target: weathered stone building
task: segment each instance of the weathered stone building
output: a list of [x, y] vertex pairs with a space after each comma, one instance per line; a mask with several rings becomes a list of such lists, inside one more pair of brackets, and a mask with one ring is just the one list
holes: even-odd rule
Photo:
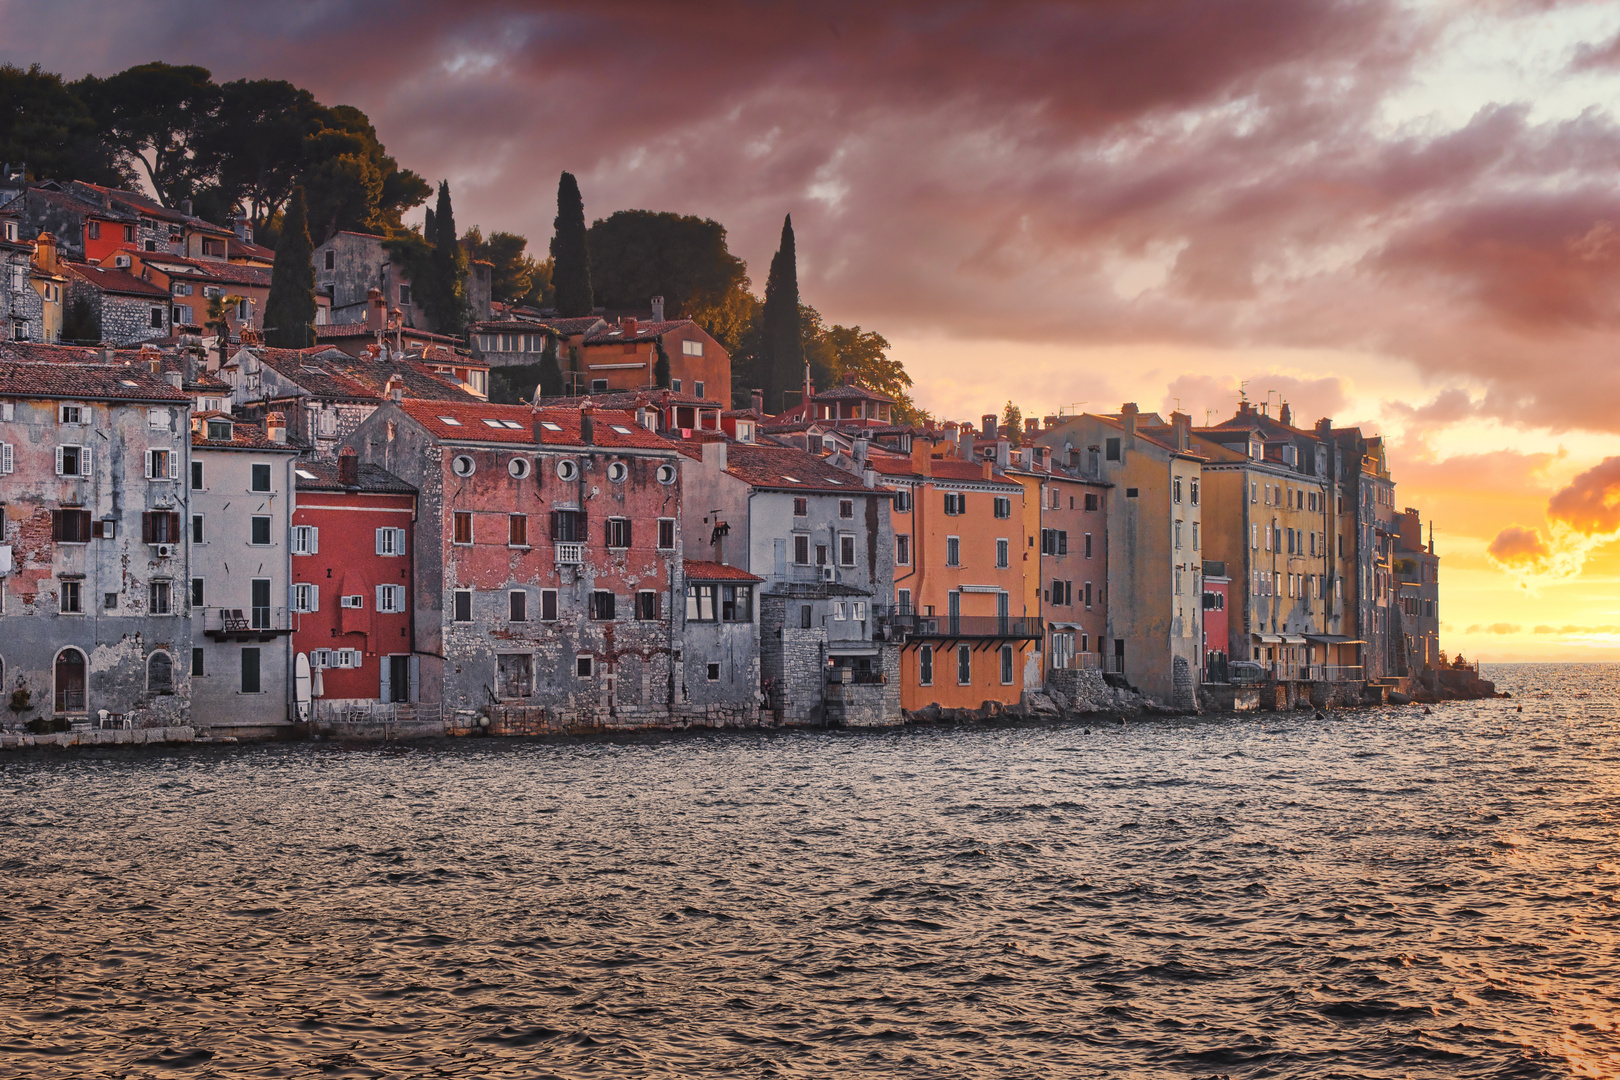
[[0, 362], [0, 677], [5, 690], [0, 719], [9, 725], [26, 721], [92, 723], [105, 711], [111, 723], [156, 727], [185, 721], [190, 697], [186, 668], [193, 647], [187, 592], [186, 500], [183, 479], [189, 464], [187, 433], [191, 399], [162, 376], [122, 365]]
[[127, 345], [169, 337], [176, 329], [172, 323], [168, 291], [121, 268], [104, 268], [81, 264], [71, 264], [66, 267], [68, 277], [67, 304], [87, 304], [101, 341], [114, 345]]

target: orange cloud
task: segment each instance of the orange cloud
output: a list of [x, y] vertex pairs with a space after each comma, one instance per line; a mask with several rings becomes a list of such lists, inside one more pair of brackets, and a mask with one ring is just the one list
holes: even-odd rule
[[1514, 624], [1499, 622], [1487, 625], [1475, 624], [1469, 627], [1464, 633], [1469, 635], [1481, 633], [1506, 636], [1517, 634], [1523, 629], [1519, 624]]
[[1545, 539], [1539, 529], [1514, 526], [1501, 530], [1488, 546], [1488, 554], [1502, 569], [1519, 574], [1522, 586], [1533, 590], [1541, 581], [1567, 579], [1581, 573], [1593, 548], [1620, 538], [1620, 457], [1611, 457], [1579, 475], [1549, 499], [1547, 510], [1550, 527]]
[[1552, 558], [1552, 551], [1536, 528], [1527, 529], [1516, 525], [1502, 530], [1492, 541], [1487, 549], [1490, 556], [1505, 567], [1519, 567], [1526, 568], [1542, 565]]
[[1593, 468], [1579, 475], [1549, 500], [1548, 517], [1566, 524], [1575, 531], [1588, 535], [1607, 535], [1620, 533], [1620, 457], [1609, 457]]

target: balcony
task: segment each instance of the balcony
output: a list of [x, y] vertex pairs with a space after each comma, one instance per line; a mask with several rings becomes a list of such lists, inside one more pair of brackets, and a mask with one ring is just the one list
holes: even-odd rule
[[891, 617], [895, 632], [918, 638], [957, 639], [1010, 639], [1039, 640], [1044, 637], [1044, 621], [1040, 618], [1001, 616], [967, 616], [896, 614]]
[[584, 564], [584, 543], [559, 542], [554, 545], [556, 565], [578, 566]]
[[292, 632], [290, 611], [286, 608], [252, 607], [245, 609], [203, 609], [203, 631], [205, 636], [216, 641], [269, 641]]

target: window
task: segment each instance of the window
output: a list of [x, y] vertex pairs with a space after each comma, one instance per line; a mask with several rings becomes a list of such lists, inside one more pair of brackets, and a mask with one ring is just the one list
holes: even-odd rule
[[705, 383], [702, 381], [696, 381], [694, 384], [694, 395], [700, 399], [705, 396]]
[[1000, 650], [1000, 666], [1001, 684], [1010, 686], [1014, 680], [1014, 648], [1009, 645], [1003, 645]]
[[903, 614], [910, 613], [912, 609], [912, 591], [907, 588], [902, 588], [897, 590], [897, 602], [896, 607], [898, 612]]
[[811, 629], [813, 625], [813, 605], [801, 605], [800, 629]]
[[614, 461], [609, 464], [606, 471], [608, 479], [612, 482], [616, 483], [623, 482], [628, 477], [628, 467], [626, 463], [621, 461]]
[[721, 587], [720, 617], [723, 622], [752, 622], [752, 587], [747, 585], [725, 585]]
[[292, 592], [293, 608], [295, 612], [306, 613], [318, 611], [318, 586], [306, 583], [294, 583]]
[[894, 510], [901, 513], [909, 513], [912, 508], [912, 497], [909, 490], [899, 490], [894, 492], [893, 503]]
[[1052, 604], [1058, 606], [1068, 606], [1072, 604], [1072, 582], [1054, 579], [1052, 580], [1050, 594]]
[[1174, 477], [1172, 484], [1172, 502], [1178, 504], [1182, 502], [1183, 483], [1181, 477]]
[[555, 622], [558, 616], [558, 593], [556, 589], [542, 589], [541, 594], [540, 617], [542, 621]]
[[473, 594], [472, 590], [455, 590], [453, 594], [453, 622], [472, 622], [472, 604]]
[[846, 499], [839, 502], [839, 518], [851, 521], [854, 517], [853, 500]]
[[[88, 239], [97, 240], [101, 238], [101, 222], [92, 220], [87, 223], [87, 235]], [[8, 222], [6, 226], [7, 232], [7, 240], [15, 240], [15, 223]]]
[[267, 579], [251, 579], [250, 584], [251, 608], [251, 625], [253, 629], [269, 629], [271, 625], [271, 581]]
[[716, 662], [709, 662], [706, 669], [707, 681], [718, 681], [720, 677], [720, 664]]
[[667, 486], [673, 484], [677, 477], [677, 471], [674, 465], [666, 463], [657, 467], [656, 474], [656, 478], [659, 483]]
[[628, 549], [631, 545], [631, 519], [618, 517], [607, 518], [606, 527], [606, 538], [607, 546], [611, 549]]
[[1087, 512], [1096, 512], [1099, 506], [1098, 497], [1095, 493], [1087, 493], [1085, 497], [1084, 507]]
[[62, 580], [60, 584], [59, 606], [62, 613], [83, 613], [82, 596], [82, 582], [75, 580]]
[[10, 474], [14, 468], [14, 449], [11, 443], [0, 443], [0, 475]]
[[318, 553], [318, 528], [313, 526], [294, 526], [291, 531], [292, 554], [303, 555]]
[[190, 673], [192, 677], [200, 677], [205, 674], [204, 667], [204, 662], [205, 650], [201, 647], [193, 647], [191, 651], [191, 668]]
[[1108, 461], [1121, 461], [1121, 439], [1117, 437], [1106, 438], [1105, 445], [1105, 456]]
[[553, 510], [552, 515], [552, 538], [554, 542], [578, 543], [586, 541], [586, 517], [583, 511], [575, 510]]
[[910, 547], [911, 536], [903, 534], [897, 534], [895, 538], [896, 552], [896, 565], [910, 565], [911, 560]]
[[701, 357], [704, 352], [703, 342], [690, 340], [682, 340], [682, 354], [688, 356], [696, 356]]
[[205, 606], [205, 593], [204, 578], [200, 577], [195, 577], [191, 579], [191, 606], [198, 608]]
[[471, 545], [473, 541], [473, 526], [472, 513], [465, 511], [455, 511], [453, 515], [453, 544], [460, 545]]
[[657, 546], [659, 550], [673, 550], [675, 546], [676, 519], [672, 518], [658, 518]]
[[508, 547], [524, 548], [528, 547], [527, 534], [527, 516], [522, 514], [510, 514], [509, 519], [509, 530]]
[[836, 601], [832, 603], [832, 620], [841, 622], [847, 620], [847, 607], [845, 602], [841, 601]]
[[716, 585], [704, 583], [689, 583], [687, 587], [686, 608], [686, 621], [707, 622], [716, 620]]
[[472, 458], [466, 455], [457, 455], [452, 460], [451, 467], [454, 474], [460, 477], [471, 476], [476, 470], [476, 464]]
[[90, 410], [84, 405], [63, 403], [59, 407], [59, 424], [84, 425], [89, 423], [90, 417]]
[[1190, 482], [1190, 501], [1193, 506], [1198, 506], [1200, 498], [1199, 488], [1201, 483], [1195, 479]]
[[250, 544], [261, 546], [269, 545], [271, 541], [271, 527], [272, 519], [268, 516], [251, 516], [251, 535]]
[[816, 552], [816, 566], [826, 566], [828, 562], [828, 545], [824, 544], [815, 544]]
[[181, 542], [181, 521], [179, 513], [168, 511], [149, 511], [143, 513], [143, 542], [150, 544], [177, 544]]
[[251, 469], [251, 490], [255, 492], [269, 492], [271, 488], [271, 466], [267, 464], [252, 464]]
[[797, 534], [793, 536], [794, 548], [794, 564], [799, 565], [808, 565], [810, 561], [809, 553], [810, 545], [810, 537], [804, 534]]
[[1087, 609], [1091, 609], [1093, 601], [1092, 583], [1087, 581], [1084, 585], [1084, 604]]
[[508, 617], [510, 622], [527, 622], [527, 593], [523, 590], [514, 590], [509, 592], [509, 610]]
[[671, 386], [673, 392], [677, 394], [682, 392], [682, 379], [673, 379]]
[[260, 649], [256, 647], [244, 647], [241, 652], [240, 663], [240, 693], [261, 693], [260, 670]]
[[1093, 556], [1093, 538], [1091, 532], [1084, 534], [1084, 557], [1090, 560]]
[[602, 590], [594, 590], [590, 596], [590, 618], [599, 621], [608, 621], [615, 619], [616, 599], [615, 594], [610, 591]]
[[649, 590], [642, 590], [637, 593], [636, 602], [636, 616], [638, 620], [649, 621], [659, 619], [659, 596], [657, 592]]
[[1178, 520], [1173, 523], [1173, 536], [1174, 548], [1179, 549], [1183, 547], [1183, 522]]
[[1010, 498], [999, 496], [994, 499], [994, 517], [1004, 519], [1011, 517], [1011, 503]]
[[533, 692], [533, 666], [531, 654], [499, 654], [497, 658], [497, 678], [496, 695], [501, 698], [523, 698], [531, 696]]
[[198, 514], [193, 514], [191, 520], [191, 540], [193, 544], [202, 544], [205, 542], [204, 519], [204, 515]]
[[400, 284], [398, 287], [398, 303], [401, 308], [408, 308], [412, 302], [412, 296], [411, 285], [407, 284]]
[[56, 475], [71, 477], [73, 476], [86, 477], [92, 475], [92, 448], [80, 446], [65, 445], [56, 447]]
[[853, 567], [855, 563], [856, 552], [854, 535], [849, 534], [840, 534], [839, 542], [840, 565], [844, 567]]
[[592, 379], [590, 386], [593, 393], [604, 392], [608, 390], [608, 380], [604, 378]]
[[382, 585], [377, 587], [376, 601], [378, 613], [397, 613], [404, 610], [405, 590], [404, 586], [398, 585]]
[[593, 657], [589, 655], [578, 655], [576, 658], [576, 677], [584, 679], [593, 678], [594, 662]]
[[960, 567], [960, 537], [950, 536], [946, 540], [946, 565], [950, 567]]
[[149, 585], [149, 615], [171, 615], [171, 583], [167, 581], [151, 581]]
[[1127, 498], [1135, 498], [1139, 497], [1139, 489], [1134, 487], [1128, 487], [1125, 493]]
[[965, 513], [965, 494], [958, 492], [944, 492], [944, 511], [945, 515], [957, 516]]
[[1009, 541], [1005, 538], [998, 538], [996, 542], [996, 564], [997, 568], [1009, 568]]
[[65, 543], [88, 543], [92, 536], [92, 524], [90, 511], [76, 509], [52, 511], [53, 525], [53, 540]]
[[376, 554], [386, 556], [396, 556], [403, 555], [405, 550], [405, 532], [404, 528], [385, 527], [377, 529], [375, 534]]
[[204, 490], [204, 462], [195, 460], [191, 462], [191, 489], [199, 491]]
[[328, 270], [335, 270], [335, 251], [331, 250], [327, 250], [324, 254], [324, 268]]
[[972, 651], [970, 646], [961, 645], [957, 647], [957, 680], [959, 685], [971, 685], [971, 665]]
[[928, 645], [921, 645], [918, 650], [919, 674], [919, 684], [925, 686], [933, 685], [933, 647]]

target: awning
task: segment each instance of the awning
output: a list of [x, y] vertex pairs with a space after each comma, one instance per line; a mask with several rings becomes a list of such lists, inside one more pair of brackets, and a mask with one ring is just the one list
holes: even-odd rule
[[1306, 634], [1306, 640], [1327, 645], [1359, 645], [1366, 644], [1366, 640], [1352, 639], [1342, 635]]
[[1307, 643], [1305, 637], [1293, 635], [1284, 635], [1280, 637], [1281, 643], [1289, 645], [1303, 645]]
[[1259, 643], [1264, 644], [1280, 644], [1284, 640], [1282, 636], [1274, 634], [1255, 633], [1250, 635]]
[[851, 656], [871, 656], [879, 654], [880, 648], [877, 644], [859, 641], [833, 641], [826, 644], [827, 657], [832, 658]]

